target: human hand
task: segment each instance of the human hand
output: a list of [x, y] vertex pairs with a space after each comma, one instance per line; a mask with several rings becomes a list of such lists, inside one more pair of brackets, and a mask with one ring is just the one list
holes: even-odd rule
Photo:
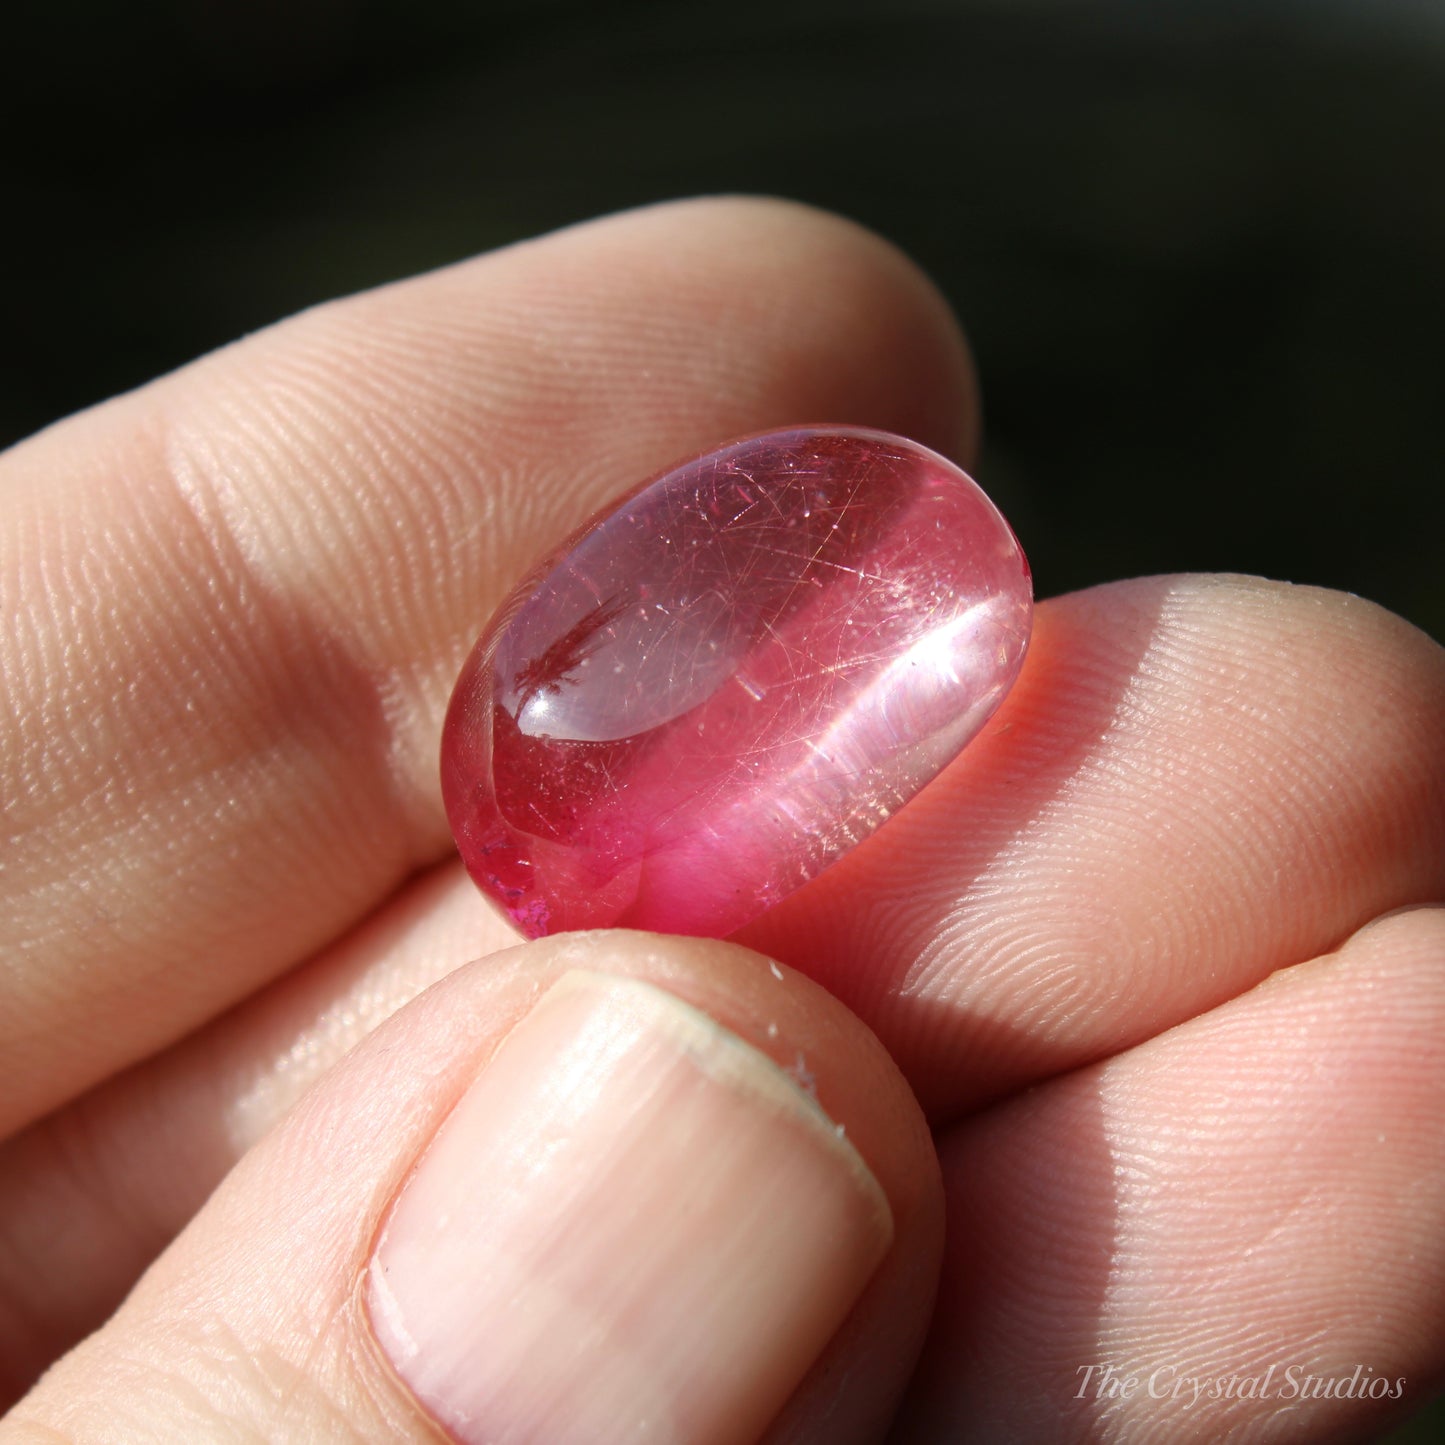
[[[733, 435], [812, 418], [898, 430], [969, 462], [976, 416], [966, 357], [940, 300], [898, 255], [852, 227], [786, 205], [708, 201], [615, 218], [310, 313], [43, 434], [0, 458], [4, 824], [0, 887], [0, 1350], [11, 1396], [91, 1328], [0, 1428], [0, 1439], [432, 1439], [431, 1412], [463, 1439], [871, 1441], [1090, 1438], [1359, 1438], [1439, 1385], [1445, 1353], [1445, 911], [1445, 822], [1445, 656], [1417, 631], [1358, 599], [1244, 579], [1177, 578], [1115, 584], [1041, 604], [1025, 674], [982, 736], [890, 825], [730, 944], [619, 933], [563, 936], [518, 948], [452, 862], [435, 779], [437, 735], [450, 684], [481, 622], [530, 563], [599, 503], [676, 458]], [[1285, 1372], [1346, 1381], [1359, 1364], [1405, 1398], [1288, 1399]], [[445, 1213], [476, 1220], [475, 1238], [437, 1242]], [[1270, 1393], [1209, 1390], [1214, 1380], [1265, 1378]]]

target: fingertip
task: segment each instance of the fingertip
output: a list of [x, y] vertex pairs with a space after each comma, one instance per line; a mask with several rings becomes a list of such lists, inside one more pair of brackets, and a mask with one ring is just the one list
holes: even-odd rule
[[709, 251], [732, 252], [757, 269], [759, 282], [716, 293], [731, 314], [779, 336], [779, 352], [816, 367], [818, 354], [829, 356], [830, 384], [837, 388], [827, 415], [796, 415], [787, 420], [854, 420], [887, 415], [885, 425], [970, 467], [976, 461], [982, 422], [977, 368], [965, 334], [947, 297], [916, 261], [885, 236], [843, 215], [790, 199], [756, 195], [722, 195], [668, 203], [616, 218], [620, 223], [632, 216], [689, 234]]
[[[431, 1439], [438, 1421], [458, 1440], [489, 1439], [504, 1427], [551, 1440], [628, 1440], [660, 1421], [707, 1445], [806, 1435], [842, 1442], [876, 1439], [900, 1396], [926, 1327], [941, 1246], [941, 1190], [927, 1130], [898, 1073], [869, 1032], [814, 984], [732, 944], [623, 933], [554, 936], [454, 972], [377, 1029], [246, 1156], [110, 1322], [52, 1371], [21, 1407], [29, 1420], [82, 1432], [119, 1388], [131, 1433], [207, 1439], [191, 1413], [196, 1401], [224, 1398], [231, 1423], [267, 1439], [322, 1435]], [[283, 1399], [267, 1383], [288, 1379]]]
[[[784, 201], [724, 197], [669, 204], [604, 219], [304, 313], [16, 448], [4, 457], [0, 545], [14, 561], [21, 627], [3, 659], [19, 685], [0, 729], [0, 751], [30, 780], [23, 847], [0, 889], [0, 920], [45, 970], [19, 969], [30, 1033], [0, 1028], [8, 1059], [0, 1113], [18, 1125], [214, 1016], [334, 938], [411, 873], [449, 851], [437, 784], [436, 730], [463, 657], [510, 584], [597, 508], [671, 463], [738, 435], [808, 421], [841, 421], [899, 432], [966, 459], [978, 422], [967, 352], [939, 292], [888, 243], [848, 221]], [[84, 916], [43, 905], [59, 882], [93, 901]], [[103, 1035], [68, 1025], [98, 1004], [113, 1010]], [[162, 984], [135, 1005], [137, 976]]]
[[1427, 906], [1375, 921], [1324, 957], [1280, 970], [1256, 988], [1104, 1063], [1053, 1080], [956, 1126], [940, 1142], [951, 1205], [941, 1308], [910, 1399], [909, 1438], [989, 1436], [1047, 1440], [1114, 1429], [1129, 1435], [1169, 1437], [1185, 1429], [1219, 1439], [1279, 1425], [1292, 1438], [1365, 1438], [1401, 1408], [1419, 1408], [1445, 1377], [1445, 1070], [1445, 910]]
[[680, 1439], [754, 1440], [843, 1319], [892, 1243], [892, 1216], [881, 1188], [850, 1142], [796, 1077], [668, 990], [638, 979], [574, 969], [563, 974], [514, 1028], [434, 1137], [389, 1214], [369, 1269], [369, 1314], [383, 1351], [426, 1409], [460, 1440], [482, 1442], [515, 1434], [559, 1440], [622, 1441], [649, 1419]]

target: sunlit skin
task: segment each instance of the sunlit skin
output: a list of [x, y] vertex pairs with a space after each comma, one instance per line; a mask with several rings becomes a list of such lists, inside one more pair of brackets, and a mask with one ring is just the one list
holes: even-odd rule
[[[542, 1380], [590, 1445], [684, 1418], [691, 1442], [1369, 1440], [1445, 1380], [1445, 659], [1434, 641], [1362, 598], [1250, 577], [1176, 576], [1109, 582], [1039, 603], [1023, 671], [982, 732], [883, 827], [727, 941], [617, 929], [520, 941], [457, 860], [437, 775], [445, 706], [479, 630], [539, 560], [641, 479], [732, 438], [818, 417], [888, 430], [974, 468], [979, 414], [968, 354], [946, 305], [906, 258], [852, 224], [784, 203], [717, 199], [617, 216], [307, 313], [35, 437], [0, 457], [0, 1382], [10, 1403], [2, 1445], [51, 1439], [435, 1441], [435, 1417], [489, 1429], [465, 1362], [489, 1347], [509, 1427], [551, 1440], [523, 1385]], [[1264, 1377], [1404, 1380], [1399, 1400], [1340, 1390], [1295, 1400], [1187, 1383]], [[623, 1044], [650, 1039], [641, 1073], [560, 1064], [581, 1037]], [[582, 996], [581, 975], [607, 1008], [546, 1023], [539, 999]], [[432, 1258], [428, 1229], [445, 1218], [474, 1248]], [[524, 657], [534, 690], [583, 646]], [[368, 1310], [382, 1280], [399, 1306], [384, 1340]], [[758, 1207], [785, 1162], [793, 1214]], [[504, 1221], [515, 1246], [499, 1264], [474, 1247]], [[585, 718], [591, 736], [627, 719], [605, 698]], [[806, 1232], [825, 1204], [835, 1255]], [[566, 1290], [545, 1275], [562, 1239]], [[667, 1271], [639, 1267], [665, 1240]]]

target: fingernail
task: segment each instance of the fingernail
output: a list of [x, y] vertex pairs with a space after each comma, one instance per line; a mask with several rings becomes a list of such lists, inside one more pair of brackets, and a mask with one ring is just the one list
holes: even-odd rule
[[373, 1331], [395, 1370], [424, 1408], [462, 1443], [491, 1442], [752, 1441], [766, 1427], [840, 1324], [891, 1244], [892, 1218], [886, 1198], [861, 1157], [816, 1103], [772, 1060], [669, 992], [637, 980], [580, 971], [566, 974], [514, 1029], [441, 1128], [404, 1187], [379, 1237], [366, 1282]]

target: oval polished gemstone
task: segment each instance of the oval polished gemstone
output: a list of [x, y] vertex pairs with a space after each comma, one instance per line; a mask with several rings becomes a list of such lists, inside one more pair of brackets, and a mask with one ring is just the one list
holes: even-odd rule
[[482, 636], [460, 676], [443, 730], [442, 785], [449, 819], [469, 873], [527, 936], [610, 925], [722, 937], [757, 916], [870, 834], [956, 755], [996, 708], [1019, 672], [1029, 637], [1033, 602], [1028, 565], [1010, 528], [981, 490], [951, 462], [908, 440], [872, 430], [820, 425], [740, 439], [667, 472], [594, 521], [517, 589]]

